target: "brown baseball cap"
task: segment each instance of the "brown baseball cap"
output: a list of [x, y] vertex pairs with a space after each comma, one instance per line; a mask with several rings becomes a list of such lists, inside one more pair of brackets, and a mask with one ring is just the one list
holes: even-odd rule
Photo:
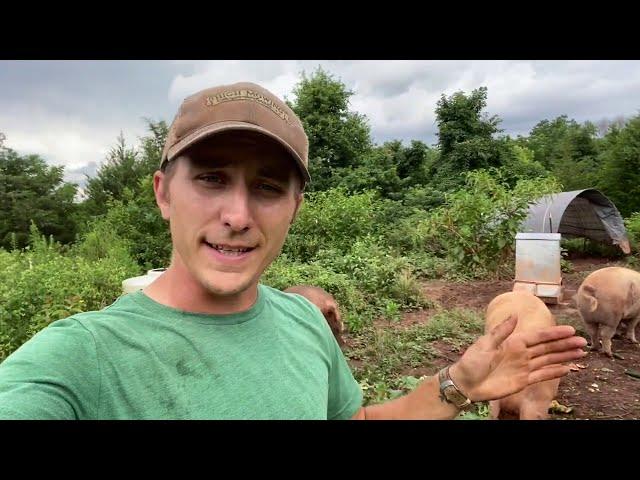
[[200, 91], [186, 98], [181, 105], [168, 133], [160, 164], [160, 168], [177, 157], [187, 148], [215, 134], [232, 130], [247, 130], [261, 133], [273, 139], [283, 146], [294, 160], [300, 171], [305, 183], [310, 181], [308, 166], [308, 139], [300, 120], [287, 104], [266, 89], [254, 83], [242, 82], [233, 84], [218, 86]]

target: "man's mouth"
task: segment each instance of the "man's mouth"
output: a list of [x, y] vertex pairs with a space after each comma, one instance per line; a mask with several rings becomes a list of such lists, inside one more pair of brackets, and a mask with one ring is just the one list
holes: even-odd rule
[[252, 251], [255, 247], [243, 246], [235, 246], [223, 244], [215, 244], [205, 241], [205, 243], [211, 248], [225, 255], [230, 256], [239, 256], [245, 253]]

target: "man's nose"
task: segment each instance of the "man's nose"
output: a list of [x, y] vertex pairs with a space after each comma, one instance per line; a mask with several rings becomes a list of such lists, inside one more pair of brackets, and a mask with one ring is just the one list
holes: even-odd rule
[[222, 209], [221, 219], [225, 225], [235, 232], [242, 232], [248, 230], [253, 224], [250, 206], [250, 199], [248, 189], [243, 185], [239, 185], [231, 189], [229, 195], [225, 200]]

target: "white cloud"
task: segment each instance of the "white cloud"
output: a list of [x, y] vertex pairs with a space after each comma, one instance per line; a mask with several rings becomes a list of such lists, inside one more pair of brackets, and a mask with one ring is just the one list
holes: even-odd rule
[[186, 97], [200, 90], [218, 85], [234, 83], [242, 81], [254, 82], [260, 84], [277, 95], [282, 97], [289, 95], [298, 80], [297, 61], [270, 61], [264, 60], [248, 62], [243, 60], [241, 61], [219, 61], [197, 62], [192, 64], [195, 71], [191, 74], [179, 74], [172, 81], [168, 94], [168, 100], [177, 105]]
[[541, 120], [564, 114], [579, 121], [624, 115], [634, 115], [640, 103], [640, 62], [634, 61], [486, 61], [427, 61], [387, 60], [383, 61], [224, 61], [191, 63], [192, 72], [174, 77], [169, 94], [169, 99], [177, 105], [181, 99], [201, 89], [220, 84], [245, 80], [260, 83], [278, 95], [292, 97], [291, 92], [303, 69], [310, 74], [319, 64], [355, 92], [351, 103], [352, 109], [367, 116], [375, 139], [402, 138], [408, 140], [416, 136], [434, 139], [437, 129], [435, 123], [435, 109], [441, 94], [450, 95], [457, 91], [468, 93], [482, 85], [488, 88], [487, 113], [503, 118], [502, 126], [507, 133], [522, 129], [525, 124], [527, 131]]
[[42, 107], [30, 106], [25, 109], [27, 114], [18, 107], [11, 108], [0, 113], [0, 129], [6, 136], [5, 146], [24, 154], [31, 153], [40, 155], [51, 164], [65, 165], [66, 169], [77, 169], [93, 162], [102, 163], [111, 147], [115, 145], [116, 140], [121, 131], [129, 145], [138, 144], [138, 137], [144, 135], [144, 127], [141, 120], [138, 125], [124, 126], [114, 126], [104, 122], [97, 123], [72, 115], [62, 115]]
[[[113, 62], [113, 69], [104, 63], [83, 68], [77, 62], [70, 66], [87, 76], [73, 76], [75, 85], [69, 86], [64, 64], [56, 64], [56, 75], [40, 88], [35, 78], [47, 78], [46, 69], [52, 67], [43, 64], [36, 77], [26, 68], [23, 77], [2, 76], [4, 63], [0, 61], [0, 131], [7, 135], [6, 146], [26, 152], [39, 153], [49, 161], [78, 168], [91, 162], [101, 162], [122, 129], [129, 144], [137, 142], [137, 137], [145, 134], [143, 116], [170, 121], [183, 98], [207, 87], [240, 81], [251, 81], [261, 84], [278, 95], [293, 100], [293, 88], [299, 81], [302, 70], [310, 74], [319, 64], [356, 93], [351, 100], [351, 109], [368, 116], [374, 141], [379, 142], [392, 138], [408, 140], [421, 139], [430, 143], [436, 140], [435, 109], [439, 96], [461, 90], [467, 93], [481, 86], [488, 86], [488, 114], [500, 116], [505, 133], [527, 133], [537, 122], [564, 114], [579, 121], [637, 115], [640, 105], [640, 61], [501, 61], [435, 61], [389, 60], [382, 61], [270, 60], [203, 61], [175, 60], [148, 64]], [[108, 94], [99, 105], [94, 102], [108, 88]], [[12, 73], [24, 65], [11, 63]], [[91, 74], [98, 84], [94, 89]]]

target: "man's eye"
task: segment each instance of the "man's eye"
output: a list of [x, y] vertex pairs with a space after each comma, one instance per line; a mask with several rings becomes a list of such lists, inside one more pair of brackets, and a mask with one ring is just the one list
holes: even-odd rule
[[220, 175], [214, 174], [207, 174], [197, 177], [201, 180], [202, 180], [207, 183], [221, 183], [222, 179]]
[[266, 183], [260, 183], [258, 186], [259, 189], [272, 192], [280, 192], [281, 190], [282, 189], [274, 185]]

